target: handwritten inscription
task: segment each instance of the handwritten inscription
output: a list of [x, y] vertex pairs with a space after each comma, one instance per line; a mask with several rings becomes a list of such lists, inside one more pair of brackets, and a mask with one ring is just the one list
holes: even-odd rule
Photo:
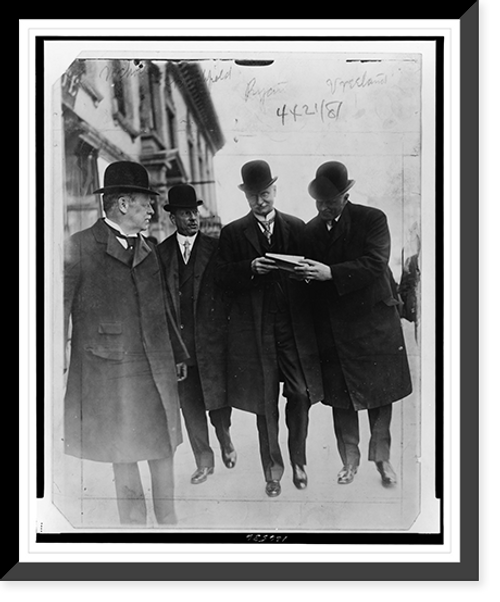
[[264, 103], [266, 100], [275, 95], [281, 93], [285, 91], [286, 83], [288, 82], [279, 82], [273, 86], [261, 88], [258, 87], [256, 78], [252, 78], [247, 84], [244, 95], [245, 103], [250, 99], [258, 98], [259, 102]]
[[204, 78], [206, 82], [209, 87], [213, 84], [226, 80], [230, 80], [232, 76], [232, 65], [228, 67], [230, 68], [222, 67], [219, 69], [210, 69], [204, 72]]
[[288, 536], [284, 535], [262, 534], [250, 534], [246, 536], [246, 540], [250, 542], [261, 543], [282, 543], [286, 541]]
[[331, 94], [334, 95], [338, 93], [344, 93], [348, 90], [352, 90], [358, 88], [364, 88], [375, 85], [387, 85], [387, 75], [384, 73], [379, 73], [372, 77], [368, 77], [366, 70], [362, 76], [348, 79], [343, 79], [338, 77], [333, 80], [328, 78], [326, 82], [330, 89]]
[[133, 78], [140, 74], [144, 67], [143, 63], [137, 60], [135, 60], [124, 65], [113, 65], [112, 67], [105, 65], [99, 74], [99, 78], [104, 78], [106, 81], [120, 79]]
[[288, 106], [284, 104], [276, 109], [276, 114], [281, 120], [283, 127], [290, 118], [296, 123], [299, 119], [308, 118], [314, 116], [319, 117], [323, 123], [328, 120], [337, 120], [339, 117], [343, 101], [327, 101], [324, 99], [319, 103], [317, 102], [313, 104], [296, 104], [292, 106]]

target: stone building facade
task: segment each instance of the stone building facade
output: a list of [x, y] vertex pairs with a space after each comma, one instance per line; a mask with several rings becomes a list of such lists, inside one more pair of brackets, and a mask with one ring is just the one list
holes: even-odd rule
[[109, 163], [118, 160], [134, 160], [145, 166], [149, 174], [151, 186], [159, 193], [155, 214], [147, 234], [160, 242], [172, 231], [171, 223], [163, 207], [170, 187], [180, 182], [193, 184], [204, 203], [200, 206], [202, 230], [217, 237], [221, 225], [217, 207], [213, 157], [224, 144], [224, 137], [201, 67], [195, 62], [112, 59], [78, 59], [71, 64], [59, 82], [61, 103], [60, 126], [63, 131], [61, 139], [64, 148], [61, 154], [63, 183], [64, 229], [65, 236], [92, 225], [102, 212], [100, 195], [92, 194], [102, 184], [104, 171]]

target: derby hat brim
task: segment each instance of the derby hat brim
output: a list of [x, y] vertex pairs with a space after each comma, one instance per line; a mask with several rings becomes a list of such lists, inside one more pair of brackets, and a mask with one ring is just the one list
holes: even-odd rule
[[203, 200], [197, 200], [195, 204], [190, 203], [178, 204], [167, 204], [163, 205], [163, 209], [167, 211], [172, 211], [178, 209], [191, 209], [203, 204]]
[[355, 183], [355, 180], [348, 180], [340, 190], [327, 178], [323, 176], [319, 176], [310, 182], [308, 189], [309, 195], [316, 200], [335, 197], [345, 193], [352, 188]]
[[262, 183], [257, 186], [247, 185], [244, 183], [238, 184], [238, 188], [244, 192], [253, 194], [257, 194], [268, 188], [277, 181], [278, 177], [273, 177], [270, 181]]
[[148, 188], [138, 186], [128, 185], [112, 185], [108, 186], [105, 186], [98, 189], [93, 192], [95, 194], [102, 193], [135, 192], [140, 192], [148, 194], [159, 195], [158, 192]]

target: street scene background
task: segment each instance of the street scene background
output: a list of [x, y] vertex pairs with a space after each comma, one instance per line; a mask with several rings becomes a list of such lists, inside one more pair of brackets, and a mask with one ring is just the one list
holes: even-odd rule
[[[235, 57], [222, 52], [193, 60], [190, 52], [180, 58], [122, 51], [75, 58], [54, 82], [46, 82], [50, 101], [51, 199], [47, 217], [48, 240], [53, 242], [49, 268], [53, 279], [48, 296], [50, 304], [48, 333], [53, 352], [49, 417], [47, 424], [52, 501], [66, 529], [118, 529], [111, 467], [62, 455], [62, 415], [66, 350], [61, 339], [61, 271], [63, 242], [69, 235], [91, 225], [102, 213], [99, 196], [91, 192], [101, 184], [105, 167], [115, 159], [137, 160], [147, 167], [152, 185], [161, 194], [149, 235], [159, 242], [171, 233], [171, 225], [162, 206], [171, 185], [181, 182], [193, 184], [202, 200], [202, 230], [216, 237], [225, 224], [248, 213], [248, 204], [239, 188], [241, 166], [250, 159], [267, 159], [277, 180], [276, 208], [309, 221], [316, 213], [314, 203], [306, 190], [319, 164], [332, 159], [344, 162], [356, 183], [350, 193], [351, 202], [379, 207], [387, 214], [392, 240], [391, 268], [398, 282], [409, 260], [434, 250], [422, 244], [422, 222], [433, 217], [433, 198], [427, 194], [428, 176], [422, 177], [423, 126], [428, 108], [422, 58], [420, 52], [362, 51], [357, 46], [348, 51], [322, 49], [313, 52], [285, 53], [261, 50]], [[265, 496], [259, 456], [255, 415], [233, 411], [233, 438], [238, 454], [238, 464], [228, 471], [219, 460], [212, 478], [195, 487], [188, 480], [195, 466], [186, 436], [176, 455], [175, 468], [178, 529], [296, 530], [410, 530], [421, 514], [424, 488], [426, 505], [433, 476], [433, 411], [432, 382], [422, 384], [422, 339], [427, 349], [432, 349], [433, 311], [422, 314], [420, 304], [416, 322], [403, 322], [414, 387], [413, 395], [394, 405], [392, 461], [400, 479], [397, 488], [384, 488], [374, 467], [366, 461], [368, 438], [367, 416], [361, 416], [362, 465], [354, 482], [347, 486], [336, 485], [336, 474], [341, 467], [334, 436], [331, 409], [318, 405], [311, 410], [308, 449], [309, 487], [303, 492], [293, 488], [290, 471], [284, 473], [282, 497], [271, 501]], [[286, 449], [286, 427], [281, 423], [281, 438]], [[430, 284], [434, 274], [422, 274]], [[422, 435], [426, 443], [422, 464]], [[431, 283], [426, 290], [433, 296]]]

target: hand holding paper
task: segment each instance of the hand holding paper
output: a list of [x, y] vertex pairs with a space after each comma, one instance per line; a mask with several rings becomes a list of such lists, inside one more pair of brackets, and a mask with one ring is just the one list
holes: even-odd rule
[[266, 257], [260, 257], [255, 259], [251, 263], [251, 268], [253, 273], [260, 275], [266, 274], [272, 270], [278, 269], [278, 267], [273, 259]]
[[303, 280], [313, 280], [324, 281], [332, 279], [332, 274], [329, 266], [320, 262], [308, 259], [303, 259], [294, 269], [295, 274], [299, 275]]

